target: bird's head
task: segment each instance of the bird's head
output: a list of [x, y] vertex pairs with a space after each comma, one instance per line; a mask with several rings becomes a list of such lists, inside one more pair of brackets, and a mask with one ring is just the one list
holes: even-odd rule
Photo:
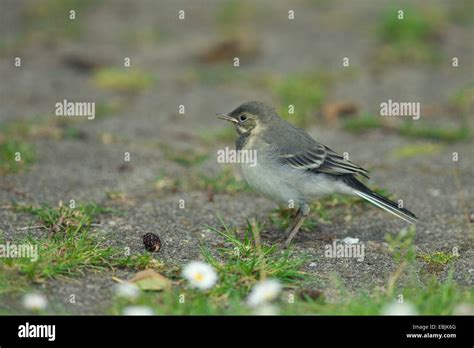
[[274, 119], [278, 117], [275, 110], [271, 107], [261, 102], [251, 101], [242, 104], [226, 115], [222, 113], [217, 114], [218, 118], [228, 121], [234, 124], [238, 133], [241, 134], [250, 134], [258, 132], [266, 128]]

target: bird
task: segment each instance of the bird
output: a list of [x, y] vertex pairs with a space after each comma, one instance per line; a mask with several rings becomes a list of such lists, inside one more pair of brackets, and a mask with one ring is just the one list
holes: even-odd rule
[[409, 223], [414, 223], [418, 220], [414, 213], [372, 190], [361, 181], [360, 177], [369, 178], [369, 172], [358, 165], [348, 160], [327, 146], [316, 141], [302, 129], [291, 124], [280, 117], [274, 108], [262, 102], [256, 101], [248, 101], [240, 105], [229, 113], [217, 113], [217, 117], [234, 125], [238, 135], [236, 142], [236, 151], [255, 151], [256, 157], [256, 163], [241, 163], [243, 177], [252, 188], [268, 198], [276, 202], [290, 205], [297, 209], [297, 214], [285, 232], [284, 248], [288, 247], [310, 212], [310, 204], [317, 199], [335, 193], [357, 196]]

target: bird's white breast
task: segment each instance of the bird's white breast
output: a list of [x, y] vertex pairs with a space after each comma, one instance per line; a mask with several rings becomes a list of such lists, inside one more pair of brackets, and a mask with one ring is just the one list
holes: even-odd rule
[[299, 196], [297, 191], [292, 188], [291, 182], [288, 177], [287, 177], [280, 172], [270, 167], [260, 164], [257, 156], [257, 164], [253, 167], [247, 164], [242, 164], [242, 169], [243, 175], [249, 185], [264, 195], [281, 203], [288, 204], [291, 200], [295, 202], [299, 201]]
[[294, 202], [295, 206], [305, 203], [310, 203], [313, 199], [333, 193], [340, 193], [351, 194], [354, 192], [343, 183], [327, 176], [323, 174], [316, 174], [311, 172], [293, 168], [287, 165], [278, 162], [272, 155], [271, 145], [259, 143], [256, 137], [250, 137], [244, 147], [245, 150], [249, 150], [259, 148], [256, 158], [256, 164], [250, 164], [242, 163], [242, 169], [243, 175], [249, 185], [267, 197], [280, 203], [288, 205], [290, 202]]
[[317, 174], [292, 168], [288, 166], [271, 163], [267, 161], [259, 161], [257, 156], [257, 164], [253, 167], [248, 164], [242, 164], [242, 169], [243, 175], [250, 186], [269, 198], [286, 205], [292, 202], [297, 206], [303, 203], [309, 203], [316, 198], [335, 193], [353, 194], [352, 190], [341, 182], [332, 179], [323, 174]]

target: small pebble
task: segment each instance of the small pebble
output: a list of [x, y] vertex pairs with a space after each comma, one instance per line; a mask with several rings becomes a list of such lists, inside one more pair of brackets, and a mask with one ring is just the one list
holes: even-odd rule
[[435, 197], [439, 197], [441, 193], [442, 192], [438, 189], [429, 189], [429, 192], [431, 196]]
[[358, 240], [360, 239], [356, 238], [347, 237], [342, 240], [346, 245], [356, 244], [360, 241]]

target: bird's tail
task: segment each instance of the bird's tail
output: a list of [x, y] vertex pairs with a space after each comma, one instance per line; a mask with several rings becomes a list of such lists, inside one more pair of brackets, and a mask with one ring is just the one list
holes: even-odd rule
[[345, 183], [353, 189], [355, 194], [375, 205], [410, 223], [416, 223], [417, 217], [412, 212], [404, 208], [399, 208], [398, 204], [388, 199], [373, 191], [366, 186], [356, 178], [352, 175], [349, 175], [344, 178]]

